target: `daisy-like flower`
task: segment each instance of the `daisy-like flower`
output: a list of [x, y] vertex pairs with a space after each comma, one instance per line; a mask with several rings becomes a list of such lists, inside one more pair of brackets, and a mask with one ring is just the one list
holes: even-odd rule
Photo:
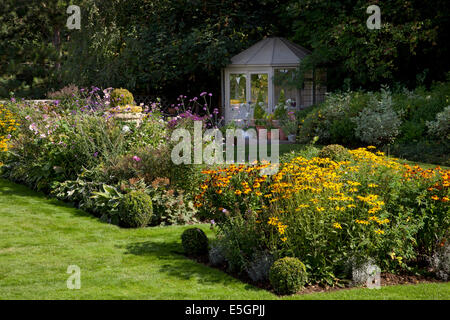
[[336, 229], [342, 229], [342, 227], [340, 223], [336, 222], [333, 224], [333, 227]]

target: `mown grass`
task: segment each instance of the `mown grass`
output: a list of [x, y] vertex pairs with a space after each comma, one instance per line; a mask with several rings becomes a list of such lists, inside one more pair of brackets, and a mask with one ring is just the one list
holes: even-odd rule
[[[180, 241], [180, 236], [186, 226], [160, 227], [141, 229], [121, 229], [116, 226], [103, 223], [86, 213], [63, 203], [47, 198], [24, 187], [0, 179], [0, 299], [279, 299], [269, 292], [244, 283], [218, 270], [207, 267], [183, 257]], [[290, 296], [285, 299], [450, 299], [450, 283], [433, 284], [384, 287], [380, 290], [360, 289], [343, 290], [327, 293]], [[81, 269], [81, 290], [69, 290], [65, 284], [69, 276], [66, 272], [69, 265], [78, 265]], [[205, 225], [199, 226], [211, 237], [213, 232]]]
[[[311, 152], [314, 147], [320, 150], [324, 146], [318, 145], [310, 146], [303, 144], [298, 144], [284, 143], [279, 145], [279, 156], [281, 156], [292, 151], [298, 152], [303, 155], [307, 157], [308, 151], [307, 151], [308, 147]], [[422, 162], [418, 161], [412, 161], [405, 159], [400, 158], [399, 161], [406, 164], [413, 165], [418, 165], [424, 169], [430, 169], [435, 168], [439, 166], [444, 169], [450, 169], [450, 167], [448, 166], [429, 163]], [[249, 150], [248, 145], [244, 148], [245, 156], [245, 161], [248, 161], [249, 157]], [[269, 158], [271, 155], [271, 145], [270, 142], [267, 146], [267, 154]], [[234, 156], [235, 162], [237, 159], [237, 153], [239, 149], [236, 146], [234, 152]], [[257, 150], [257, 156], [260, 160], [259, 153], [259, 147]], [[396, 156], [390, 155], [394, 158]], [[447, 161], [441, 161], [444, 163]]]

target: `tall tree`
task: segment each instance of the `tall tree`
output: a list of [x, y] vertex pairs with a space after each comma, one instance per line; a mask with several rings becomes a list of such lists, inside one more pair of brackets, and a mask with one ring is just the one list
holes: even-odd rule
[[[411, 86], [419, 84], [415, 75], [429, 72], [428, 80], [445, 78], [445, 72], [449, 70], [448, 45], [450, 3], [446, 1], [422, 1], [412, 0], [372, 1], [360, 0], [356, 1], [344, 0], [302, 0], [292, 1], [284, 7], [284, 16], [289, 17], [285, 20], [292, 25], [292, 39], [311, 48], [314, 53], [308, 60], [304, 67], [323, 65], [328, 67], [330, 88], [340, 88], [346, 79], [354, 87], [377, 88], [381, 83], [391, 84], [395, 82], [401, 82]], [[365, 24], [369, 16], [365, 10], [371, 5], [378, 5], [381, 10], [381, 29], [369, 30]]]

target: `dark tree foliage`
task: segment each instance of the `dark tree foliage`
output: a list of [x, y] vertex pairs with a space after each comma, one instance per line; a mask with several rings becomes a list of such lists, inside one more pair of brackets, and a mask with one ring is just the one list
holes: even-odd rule
[[[372, 89], [384, 84], [403, 84], [412, 87], [438, 80], [444, 80], [449, 68], [450, 1], [394, 0], [390, 1], [338, 0], [264, 0], [260, 1], [202, 0], [81, 0], [77, 1], [59, 0], [0, 0], [0, 96], [5, 97], [13, 90], [17, 96], [42, 97], [49, 91], [71, 83], [81, 86], [124, 87], [136, 94], [171, 97], [182, 93], [195, 95], [202, 91], [213, 91], [217, 98], [220, 91], [220, 69], [228, 63], [231, 57], [266, 36], [283, 36], [313, 51], [313, 55], [301, 66], [301, 71], [317, 67], [326, 67], [328, 71], [328, 87], [333, 90], [347, 87]], [[68, 30], [65, 25], [68, 15], [65, 10], [69, 4], [80, 5], [82, 12], [81, 30]], [[368, 30], [366, 8], [373, 4], [381, 6], [382, 30]]]
[[[304, 0], [300, 1], [292, 1], [284, 7], [283, 15], [293, 31], [292, 40], [311, 48], [315, 54], [306, 61], [304, 69], [318, 64], [328, 68], [328, 88], [333, 89], [342, 88], [344, 84], [356, 88], [378, 89], [381, 84], [402, 84], [411, 87], [424, 84], [430, 84], [432, 80], [445, 80], [445, 75], [450, 69], [449, 59], [450, 1], [438, 0], [427, 1], [413, 0], [370, 1], [364, 0]], [[369, 16], [366, 12], [367, 7], [374, 4], [381, 8], [381, 30], [369, 30], [366, 25], [366, 21]]]
[[[232, 56], [263, 37], [277, 32], [275, 17], [280, 4], [288, 1], [246, 1], [214, 0], [210, 1], [192, 0], [152, 0], [120, 1], [111, 1], [106, 4], [100, 1], [86, 10], [84, 14], [88, 23], [83, 23], [84, 30], [74, 36], [65, 67], [67, 79], [83, 85], [95, 84], [99, 86], [120, 86], [129, 88], [136, 94], [152, 94], [173, 95], [183, 93], [197, 94], [204, 90], [218, 92], [220, 87], [220, 69], [227, 64]], [[73, 78], [80, 65], [86, 66]]]
[[[64, 42], [68, 40], [69, 32], [65, 26], [67, 18], [66, 8], [75, 1], [63, 0], [0, 0], [0, 97], [9, 97], [11, 91], [17, 96], [42, 97], [52, 85], [58, 87], [63, 84], [59, 73], [64, 52]], [[77, 4], [84, 3], [84, 0], [79, 0]]]

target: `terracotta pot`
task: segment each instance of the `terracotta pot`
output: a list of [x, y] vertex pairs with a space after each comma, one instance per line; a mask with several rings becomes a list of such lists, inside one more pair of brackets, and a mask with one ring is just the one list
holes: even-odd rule
[[279, 139], [282, 140], [287, 140], [287, 136], [284, 132], [281, 127], [281, 123], [280, 120], [272, 120], [272, 124], [273, 124], [275, 128], [279, 129]]
[[[287, 137], [281, 128], [276, 127], [275, 129], [279, 129], [279, 139], [282, 140], [287, 140]], [[266, 129], [266, 127], [264, 126], [258, 126], [260, 125], [256, 126], [257, 133], [259, 138], [259, 131], [262, 129]], [[267, 129], [267, 138], [270, 139], [271, 139], [271, 129]]]
[[284, 132], [280, 127], [279, 130], [279, 139], [282, 140], [287, 140], [287, 137]]

